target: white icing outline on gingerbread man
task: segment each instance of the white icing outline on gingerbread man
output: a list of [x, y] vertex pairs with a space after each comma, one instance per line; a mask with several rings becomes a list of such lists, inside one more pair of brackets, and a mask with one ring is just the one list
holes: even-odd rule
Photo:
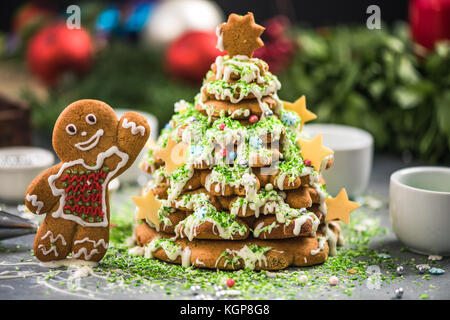
[[145, 135], [145, 127], [141, 126], [142, 125], [136, 126], [136, 123], [132, 121], [129, 122], [127, 118], [124, 118], [122, 125], [123, 128], [127, 129], [131, 128], [131, 133], [134, 135], [138, 134], [136, 133], [141, 133], [141, 137]]
[[98, 240], [99, 241], [91, 240], [90, 238], [86, 237], [80, 240], [76, 240], [74, 243], [74, 245], [80, 244], [85, 242], [89, 242], [93, 243], [93, 247], [96, 248], [101, 245], [106, 249], [108, 248], [108, 242], [107, 244], [103, 238]]
[[82, 142], [77, 143], [76, 142], [75, 147], [82, 151], [87, 151], [93, 149], [98, 143], [101, 137], [104, 133], [104, 130], [102, 129], [98, 129], [96, 133], [87, 140]]
[[[84, 159], [80, 159], [68, 162], [64, 162], [57, 174], [52, 175], [48, 178], [48, 182], [54, 196], [56, 197], [60, 196], [59, 206], [57, 210], [52, 213], [52, 217], [56, 218], [60, 217], [65, 219], [74, 221], [83, 226], [102, 227], [108, 226], [106, 199], [106, 187], [111, 179], [128, 161], [129, 155], [119, 150], [117, 146], [113, 146], [105, 152], [98, 153], [96, 164], [95, 166], [90, 166], [85, 163]], [[116, 155], [121, 158], [121, 161], [117, 164], [116, 169], [108, 173], [102, 185], [103, 192], [102, 193], [102, 210], [105, 214], [104, 218], [102, 222], [87, 222], [77, 216], [63, 213], [63, 208], [66, 202], [66, 194], [65, 189], [60, 189], [56, 187], [55, 182], [67, 168], [79, 164], [83, 165], [88, 170], [98, 170], [103, 166], [104, 160], [112, 155]]]
[[31, 202], [32, 206], [37, 207], [36, 214], [40, 214], [40, 211], [44, 205], [45, 204], [41, 201], [38, 201], [37, 195], [33, 195], [27, 194], [26, 196], [26, 200], [30, 202]]
[[58, 239], [61, 239], [62, 245], [66, 246], [67, 244], [63, 235], [61, 234], [59, 234], [55, 237], [54, 238], [53, 232], [49, 230], [45, 235], [41, 237], [41, 240], [43, 240], [49, 236], [50, 236], [50, 241], [52, 244], [57, 242]]

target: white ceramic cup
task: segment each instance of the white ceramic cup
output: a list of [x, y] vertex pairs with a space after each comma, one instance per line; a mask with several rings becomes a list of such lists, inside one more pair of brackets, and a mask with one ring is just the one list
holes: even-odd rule
[[329, 124], [309, 124], [304, 126], [303, 132], [311, 138], [322, 132], [323, 136], [323, 144], [334, 151], [334, 161], [331, 168], [322, 172], [322, 175], [326, 182], [326, 190], [333, 196], [337, 195], [341, 189], [345, 187], [347, 194], [351, 197], [356, 197], [362, 194], [368, 186], [372, 167], [373, 151], [373, 137], [366, 131], [353, 127], [341, 125]]
[[[139, 177], [145, 174], [139, 167], [139, 165], [144, 155], [148, 151], [144, 148], [140, 153], [131, 167], [128, 169], [121, 175], [118, 178], [121, 182], [126, 183], [136, 183]], [[158, 122], [155, 116], [153, 115], [139, 110], [138, 112], [146, 118], [148, 123], [150, 127], [150, 139], [156, 140], [158, 136]], [[119, 119], [125, 112], [130, 111], [136, 111], [131, 109], [115, 109], [116, 114]]]
[[390, 182], [390, 216], [393, 229], [398, 239], [410, 249], [418, 253], [429, 255], [450, 255], [450, 167], [413, 167], [396, 171], [391, 175]]
[[35, 147], [27, 147], [10, 147], [0, 148], [0, 199], [2, 200], [14, 202], [24, 202], [25, 193], [28, 186], [37, 175], [44, 170], [53, 165], [54, 161], [54, 155], [48, 150]]

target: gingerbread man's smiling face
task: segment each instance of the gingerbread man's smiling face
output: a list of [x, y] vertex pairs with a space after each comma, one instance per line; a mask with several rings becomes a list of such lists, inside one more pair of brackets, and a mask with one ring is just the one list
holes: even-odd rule
[[61, 114], [57, 120], [53, 132], [53, 146], [55, 151], [61, 160], [65, 162], [71, 161], [79, 159], [84, 159], [87, 164], [92, 165], [96, 160], [98, 154], [107, 150], [111, 147], [116, 144], [117, 134], [118, 120], [113, 109], [103, 102], [95, 100], [80, 100], [68, 106]]

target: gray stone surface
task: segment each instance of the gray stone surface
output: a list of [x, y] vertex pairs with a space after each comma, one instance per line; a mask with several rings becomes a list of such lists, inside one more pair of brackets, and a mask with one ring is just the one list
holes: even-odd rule
[[[86, 289], [70, 293], [70, 285], [49, 287], [41, 281], [49, 269], [36, 265], [0, 265], [0, 294], [0, 299], [89, 299], [99, 298], [104, 299], [168, 299], [163, 290], [144, 293], [136, 290], [120, 289], [109, 287], [104, 279], [94, 276], [81, 279], [81, 287]], [[426, 280], [414, 270], [414, 266], [409, 265], [405, 266], [404, 279], [390, 284], [385, 282], [379, 289], [369, 289], [365, 284], [355, 287], [352, 296], [349, 297], [341, 292], [327, 288], [314, 292], [313, 299], [393, 299], [396, 289], [402, 287], [404, 291], [403, 299], [420, 299], [420, 295], [424, 294], [428, 295], [428, 299], [450, 299], [450, 259], [447, 257], [438, 263], [447, 271], [444, 275], [436, 276], [430, 276], [430, 280]], [[415, 163], [406, 164], [394, 157], [377, 155], [375, 160], [368, 194], [387, 200], [389, 188], [389, 177], [391, 173], [400, 168], [417, 164]], [[394, 259], [399, 257], [403, 260], [416, 259], [418, 264], [423, 262], [427, 257], [403, 250], [403, 246], [396, 238], [391, 229], [387, 205], [374, 214], [380, 218], [381, 226], [389, 230], [386, 234], [373, 240], [370, 246], [381, 251], [387, 250]], [[2, 241], [0, 247], [7, 248], [0, 251], [0, 263], [15, 263], [23, 261], [34, 261], [30, 255], [32, 244], [33, 234], [21, 237]], [[64, 271], [56, 275], [54, 283], [56, 284], [59, 278], [63, 281], [68, 280], [69, 272]], [[1, 278], [17, 274], [17, 270], [21, 272], [22, 278], [5, 279]], [[185, 298], [192, 299], [187, 291]]]

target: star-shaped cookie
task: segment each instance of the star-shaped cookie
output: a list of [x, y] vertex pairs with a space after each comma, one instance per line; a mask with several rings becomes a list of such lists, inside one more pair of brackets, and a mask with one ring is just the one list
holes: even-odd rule
[[223, 47], [230, 57], [237, 55], [245, 55], [249, 57], [252, 57], [254, 51], [264, 45], [263, 41], [260, 37], [265, 28], [255, 23], [253, 13], [249, 12], [244, 17], [236, 14], [231, 14], [228, 19], [228, 21], [220, 26], [220, 32], [222, 35], [223, 43]]
[[300, 138], [298, 140], [299, 145], [301, 154], [304, 160], [310, 160], [315, 170], [318, 171], [320, 170], [323, 158], [327, 156], [332, 155], [334, 152], [330, 149], [326, 147], [322, 144], [322, 134], [318, 134], [311, 140]]
[[146, 194], [142, 196], [136, 196], [130, 197], [136, 205], [136, 220], [146, 219], [152, 223], [157, 227], [159, 226], [159, 219], [158, 212], [161, 205], [160, 201], [156, 199], [156, 198], [151, 190], [148, 190]]
[[330, 221], [338, 219], [342, 221], [348, 225], [350, 221], [350, 213], [361, 205], [357, 203], [349, 200], [345, 189], [343, 188], [335, 198], [330, 198], [326, 199], [327, 211], [325, 221]]
[[155, 151], [155, 157], [164, 160], [165, 164], [165, 170], [168, 175], [175, 169], [180, 167], [186, 163], [187, 145], [183, 142], [178, 143], [169, 136], [167, 144], [165, 148], [161, 150]]
[[304, 123], [313, 120], [317, 118], [317, 115], [307, 109], [306, 104], [306, 100], [305, 96], [302, 96], [294, 102], [293, 103], [285, 101], [282, 101], [283, 105], [286, 110], [294, 111], [300, 116], [301, 120], [300, 130], [302, 130]]

